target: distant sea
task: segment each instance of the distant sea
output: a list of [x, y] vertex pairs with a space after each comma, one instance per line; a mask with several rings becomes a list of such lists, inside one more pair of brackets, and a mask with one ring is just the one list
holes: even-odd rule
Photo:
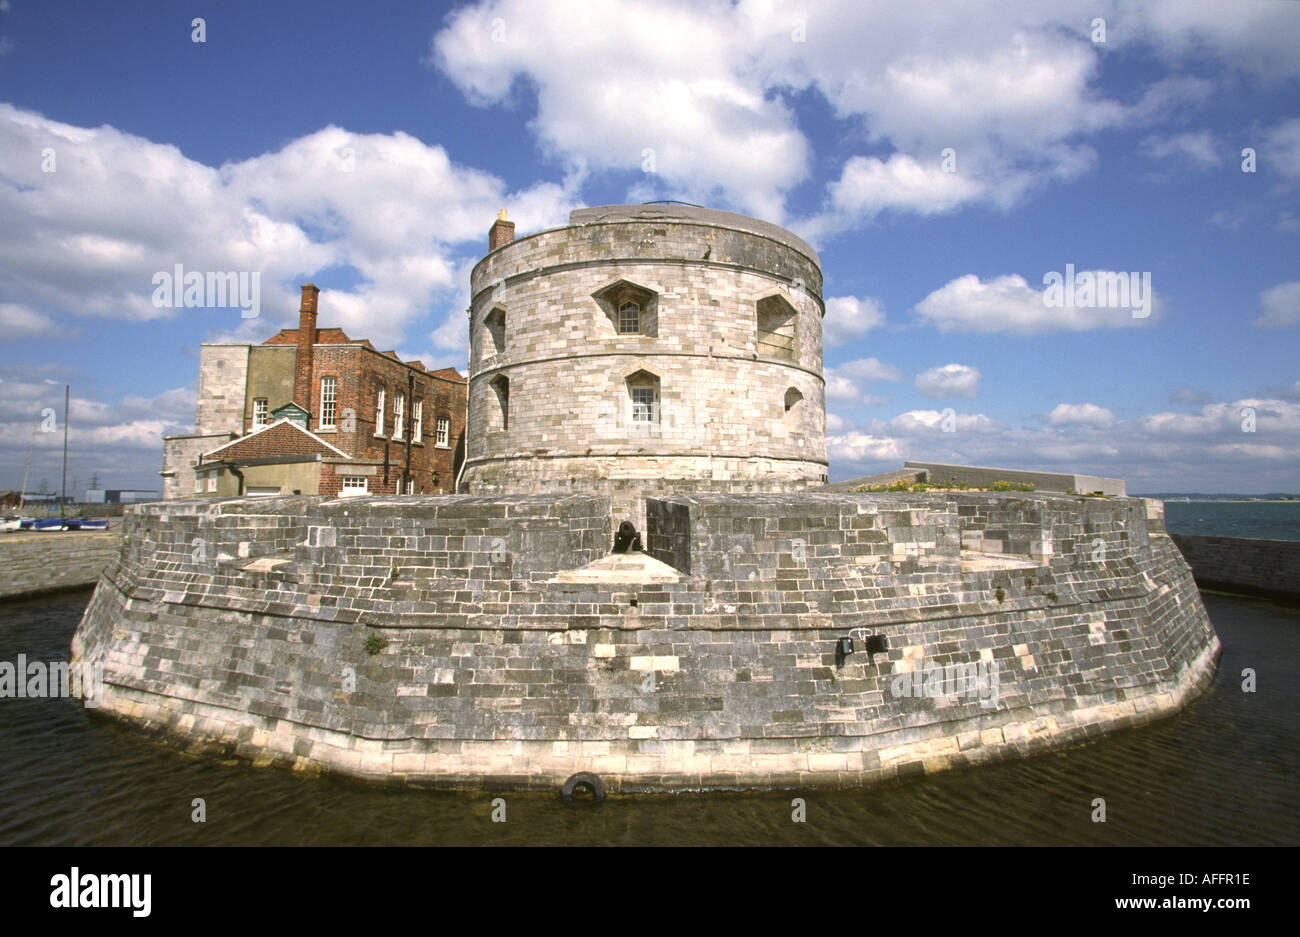
[[1300, 501], [1178, 501], [1172, 496], [1165, 496], [1166, 527], [1168, 532], [1211, 536], [1272, 539], [1300, 541]]

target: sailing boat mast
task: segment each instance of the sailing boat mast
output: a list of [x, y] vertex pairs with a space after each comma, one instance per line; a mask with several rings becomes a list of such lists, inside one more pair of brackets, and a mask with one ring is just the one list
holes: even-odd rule
[[66, 510], [66, 480], [67, 458], [68, 434], [68, 418], [70, 391], [70, 385], [65, 385], [65, 410], [64, 431], [62, 472], [61, 491], [59, 510], [62, 515]]
[[33, 446], [38, 424], [34, 422], [28, 450], [18, 508], [21, 513], [25, 499], [25, 492], [29, 474], [31, 457]]

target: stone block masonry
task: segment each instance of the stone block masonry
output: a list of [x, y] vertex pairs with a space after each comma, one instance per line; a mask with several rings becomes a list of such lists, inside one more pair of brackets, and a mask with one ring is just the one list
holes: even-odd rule
[[[1209, 684], [1220, 649], [1185, 563], [1163, 528], [1158, 503], [1032, 494], [699, 494], [649, 499], [645, 534], [653, 577], [608, 568], [612, 511], [608, 496], [234, 500], [134, 507], [126, 516], [128, 541], [106, 571], [73, 642], [73, 659], [104, 663], [106, 712], [255, 758], [415, 784], [489, 788], [555, 788], [576, 771], [593, 771], [613, 790], [850, 787], [1058, 747], [1173, 713]], [[895, 678], [929, 665], [998, 665], [997, 701], [966, 695], [898, 694]], [[836, 642], [854, 629], [854, 654], [837, 661]], [[868, 655], [860, 637], [882, 635], [889, 649]]]
[[122, 537], [116, 530], [103, 532], [19, 533], [0, 534], [0, 598], [9, 599], [93, 586], [106, 566], [117, 560], [121, 551]]
[[[494, 249], [473, 268], [471, 287], [467, 457], [461, 490], [480, 495], [514, 492], [603, 493], [611, 497], [616, 518], [644, 527], [644, 495], [685, 491], [776, 492], [806, 489], [827, 481], [820, 266], [814, 251], [788, 231], [732, 213], [680, 206], [606, 206], [572, 212], [569, 225], [512, 241], [492, 239]], [[627, 306], [635, 310], [626, 324], [620, 317]]]
[[1235, 538], [1174, 534], [1173, 539], [1186, 559], [1197, 582], [1205, 588], [1265, 597], [1292, 604], [1300, 604], [1300, 542], [1265, 539]]

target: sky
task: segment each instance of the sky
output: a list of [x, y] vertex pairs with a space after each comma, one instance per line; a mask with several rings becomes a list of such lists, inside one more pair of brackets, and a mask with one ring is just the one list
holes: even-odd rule
[[[900, 468], [906, 459], [1122, 476], [1132, 492], [1300, 490], [1300, 3], [1289, 0], [1084, 0], [740, 2], [486, 0], [464, 4], [315, 2], [88, 3], [0, 0], [0, 488], [20, 488], [30, 447], [29, 488], [60, 486], [64, 385], [71, 386], [68, 486], [159, 489], [163, 435], [192, 429], [200, 343], [261, 340], [295, 322], [300, 284], [320, 286], [320, 322], [430, 366], [466, 369], [468, 280], [498, 210], [506, 207], [520, 235], [564, 224], [573, 208], [674, 198], [783, 224], [817, 248], [824, 272], [828, 452], [831, 481]], [[257, 275], [258, 303], [168, 304], [157, 285], [176, 270]]]

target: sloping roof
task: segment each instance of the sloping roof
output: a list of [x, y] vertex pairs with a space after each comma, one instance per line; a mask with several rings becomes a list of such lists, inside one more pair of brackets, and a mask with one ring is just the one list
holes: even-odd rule
[[346, 453], [288, 419], [282, 419], [201, 455], [204, 461], [214, 456], [222, 460], [235, 460], [284, 455], [319, 455], [351, 457]]
[[[340, 328], [317, 328], [314, 344], [358, 344], [373, 348], [368, 340], [353, 340]], [[263, 342], [262, 345], [296, 345], [298, 338], [298, 328], [290, 328], [281, 330]]]
[[445, 378], [450, 380], [464, 382], [467, 380], [465, 376], [461, 374], [455, 367], [448, 367], [430, 372], [432, 376]]

